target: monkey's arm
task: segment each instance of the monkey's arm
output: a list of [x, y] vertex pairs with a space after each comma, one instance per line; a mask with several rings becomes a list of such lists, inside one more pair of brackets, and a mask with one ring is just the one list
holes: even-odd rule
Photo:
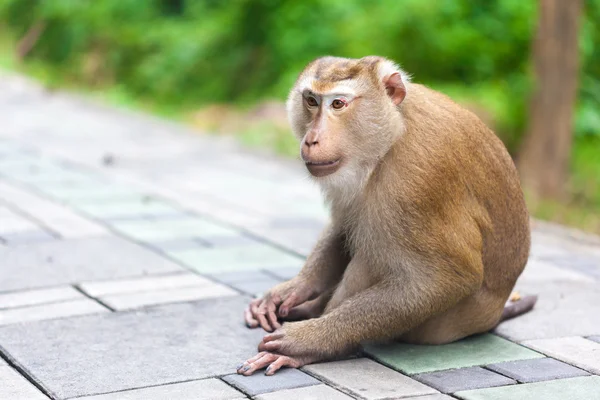
[[[333, 222], [323, 232], [317, 244], [307, 260], [304, 266], [297, 276], [272, 288], [263, 298], [252, 301], [244, 313], [247, 326], [251, 328], [259, 326], [269, 332], [280, 326], [276, 317], [285, 318], [289, 315], [295, 318], [303, 314], [309, 315], [319, 309], [323, 308], [334, 287], [338, 284], [349, 261], [349, 257], [344, 248], [343, 237]], [[312, 310], [294, 310], [294, 307], [302, 305], [309, 300], [316, 300], [311, 304]]]
[[336, 308], [319, 318], [293, 323], [286, 324], [276, 332], [265, 336], [259, 347], [260, 354], [243, 364], [238, 373], [248, 375], [268, 365], [267, 374], [270, 375], [283, 366], [296, 367], [328, 359], [345, 353], [356, 347], [363, 341], [395, 338], [424, 322], [431, 317], [452, 307], [465, 297], [475, 292], [481, 284], [483, 277], [483, 267], [481, 262], [474, 262], [471, 267], [465, 266], [458, 267], [449, 263], [440, 267], [431, 266], [428, 270], [416, 269], [416, 275], [382, 279], [376, 284], [344, 301]]

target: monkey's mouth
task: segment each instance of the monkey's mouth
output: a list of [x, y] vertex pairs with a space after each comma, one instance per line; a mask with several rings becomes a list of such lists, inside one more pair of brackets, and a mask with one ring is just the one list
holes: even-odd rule
[[305, 161], [305, 164], [308, 170], [313, 176], [318, 177], [323, 177], [331, 174], [335, 172], [339, 168], [341, 159], [331, 161]]

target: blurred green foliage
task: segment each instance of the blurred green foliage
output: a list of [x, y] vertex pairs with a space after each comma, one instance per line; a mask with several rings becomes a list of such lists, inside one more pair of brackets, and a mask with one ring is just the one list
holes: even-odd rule
[[[353, 0], [64, 0], [0, 0], [0, 20], [16, 38], [22, 37], [36, 21], [46, 21], [47, 27], [28, 57], [53, 67], [63, 80], [89, 85], [111, 85], [117, 83], [130, 94], [175, 107], [182, 107], [217, 102], [251, 103], [264, 98], [283, 98], [303, 66], [316, 57], [327, 54], [351, 57], [377, 54], [396, 60], [418, 80], [444, 91], [461, 101], [483, 108], [491, 117], [493, 125], [511, 149], [515, 150], [526, 123], [526, 112], [531, 85], [530, 48], [537, 17], [537, 1], [507, 0], [495, 2], [487, 0], [387, 0], [375, 1]], [[582, 60], [581, 89], [577, 107], [576, 130], [578, 135], [600, 135], [600, 32], [595, 25], [600, 19], [600, 0], [587, 0], [581, 39]]]

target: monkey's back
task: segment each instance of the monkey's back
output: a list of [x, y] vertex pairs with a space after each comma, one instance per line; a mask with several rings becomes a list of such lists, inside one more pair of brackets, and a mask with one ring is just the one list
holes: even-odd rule
[[[479, 118], [444, 95], [421, 85], [409, 84], [407, 97], [400, 107], [405, 118], [406, 130], [389, 155], [399, 167], [389, 179], [400, 180], [404, 186], [414, 188], [398, 196], [400, 217], [409, 221], [414, 216], [414, 224], [407, 223], [417, 235], [427, 235], [427, 226], [443, 224], [446, 230], [452, 230], [452, 222], [471, 218], [481, 237], [480, 242], [471, 231], [461, 230], [458, 222], [454, 232], [445, 233], [456, 239], [456, 245], [479, 247], [484, 269], [484, 286], [508, 295], [526, 264], [530, 246], [530, 232], [529, 217], [516, 168], [504, 144]], [[429, 215], [428, 221], [417, 221], [419, 215]], [[423, 231], [419, 232], [419, 222], [423, 227]]]

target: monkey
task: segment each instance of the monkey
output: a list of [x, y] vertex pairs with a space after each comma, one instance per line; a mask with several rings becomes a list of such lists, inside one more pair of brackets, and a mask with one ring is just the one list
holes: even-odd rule
[[536, 298], [526, 298], [506, 309], [507, 300], [528, 259], [530, 247], [529, 215], [516, 168], [504, 144], [479, 118], [441, 93], [411, 81], [410, 76], [391, 60], [376, 56], [353, 59], [329, 57], [315, 59], [300, 74], [289, 95], [286, 105], [292, 131], [300, 141], [300, 155], [310, 175], [317, 183], [330, 207], [330, 221], [297, 276], [274, 287], [262, 297], [252, 301], [244, 313], [247, 327], [261, 327], [268, 332], [258, 347], [258, 354], [237, 367], [237, 372], [246, 376], [266, 367], [266, 375], [272, 375], [282, 367], [297, 368], [307, 364], [337, 358], [358, 349], [362, 342], [393, 340], [417, 344], [444, 344], [493, 329], [500, 321], [531, 310]]

